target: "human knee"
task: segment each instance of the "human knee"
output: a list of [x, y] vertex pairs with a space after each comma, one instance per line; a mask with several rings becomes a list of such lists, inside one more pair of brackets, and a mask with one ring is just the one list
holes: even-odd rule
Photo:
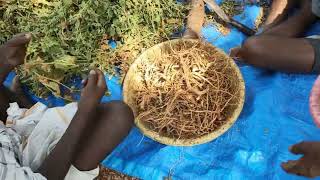
[[243, 44], [243, 46], [242, 46], [244, 50], [245, 50], [249, 53], [255, 52], [256, 50], [260, 48], [261, 44], [261, 38], [257, 36], [255, 36], [248, 38]]
[[123, 102], [121, 101], [113, 101], [103, 105], [103, 109], [107, 111], [104, 112], [109, 112], [108, 115], [111, 116], [111, 119], [115, 119], [120, 123], [127, 126], [132, 126], [134, 122], [134, 117], [133, 112], [129, 106]]
[[262, 38], [257, 36], [253, 36], [253, 37], [248, 38], [243, 44], [239, 53], [239, 57], [243, 59], [242, 60], [248, 63], [254, 63], [253, 61], [257, 58], [254, 58], [262, 52], [264, 48], [261, 46], [263, 45], [262, 43], [263, 39]]

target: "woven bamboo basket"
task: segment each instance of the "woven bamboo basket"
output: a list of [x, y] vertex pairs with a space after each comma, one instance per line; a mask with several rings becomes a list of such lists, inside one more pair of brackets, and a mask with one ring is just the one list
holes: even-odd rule
[[[237, 95], [240, 100], [237, 106], [230, 111], [228, 111], [229, 116], [225, 118], [226, 123], [211, 133], [197, 138], [191, 139], [176, 139], [160, 135], [159, 133], [152, 130], [142, 121], [139, 119], [135, 119], [136, 126], [140, 129], [143, 134], [152, 139], [163, 144], [177, 146], [190, 146], [202, 144], [206, 143], [213, 140], [217, 138], [226, 132], [236, 121], [242, 110], [244, 102], [245, 96], [245, 87], [244, 83], [243, 78], [238, 67], [230, 57], [220, 50], [218, 50], [225, 58], [228, 62], [229, 60], [232, 68], [236, 73], [239, 84], [239, 92]], [[123, 87], [123, 92], [124, 100], [132, 109], [137, 118], [137, 109], [134, 102], [135, 102], [134, 91], [139, 90], [139, 83], [143, 79], [137, 75], [138, 71], [137, 66], [144, 61], [151, 61], [149, 60], [156, 56], [161, 56], [162, 52], [168, 48], [169, 44], [171, 47], [183, 41], [189, 43], [200, 43], [199, 40], [190, 39], [186, 39], [178, 39], [167, 41], [163, 43], [157, 45], [147, 50], [140, 55], [131, 66], [124, 80]], [[217, 52], [217, 48], [208, 43], [204, 44]]]

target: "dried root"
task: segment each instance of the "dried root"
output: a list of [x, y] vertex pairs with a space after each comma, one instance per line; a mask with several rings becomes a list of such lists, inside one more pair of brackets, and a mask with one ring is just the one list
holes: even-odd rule
[[163, 136], [179, 139], [194, 139], [208, 134], [216, 130], [226, 123], [227, 118], [237, 106], [239, 103], [239, 89], [240, 84], [236, 73], [230, 65], [230, 61], [226, 60], [226, 56], [214, 48], [201, 43], [195, 44], [187, 42], [182, 42], [169, 48], [159, 56], [155, 56], [153, 60], [149, 59], [138, 65], [137, 79], [142, 79], [132, 95], [135, 99], [134, 109], [138, 119], [147, 127]]

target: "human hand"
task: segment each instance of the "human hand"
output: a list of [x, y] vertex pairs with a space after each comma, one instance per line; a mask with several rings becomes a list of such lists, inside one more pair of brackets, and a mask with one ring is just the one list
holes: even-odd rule
[[24, 63], [24, 61], [26, 54], [27, 46], [31, 39], [31, 33], [22, 33], [15, 36], [0, 47], [0, 63], [1, 63], [5, 66], [7, 66], [11, 68], [15, 68], [15, 67]]
[[231, 58], [235, 59], [236, 60], [241, 60], [242, 56], [241, 58], [241, 47], [234, 47], [236, 48], [232, 48], [230, 51], [230, 54], [229, 54]]
[[314, 177], [320, 176], [320, 142], [301, 142], [301, 143], [294, 145], [290, 147], [290, 151], [294, 154], [300, 154], [304, 156], [298, 160], [293, 161], [289, 161], [281, 165], [284, 170], [289, 173], [298, 175], [299, 176], [303, 176], [311, 178], [316, 178]]
[[90, 108], [98, 105], [99, 104], [101, 99], [104, 95], [107, 88], [106, 85], [106, 83], [104, 75], [100, 70], [91, 70], [89, 74], [88, 79], [83, 82], [84, 87], [81, 93], [80, 104], [79, 102], [79, 107], [83, 106], [84, 108], [88, 107]]

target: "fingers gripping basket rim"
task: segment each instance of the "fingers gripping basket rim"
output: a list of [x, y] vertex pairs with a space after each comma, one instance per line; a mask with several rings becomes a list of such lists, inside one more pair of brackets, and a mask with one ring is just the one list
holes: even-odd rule
[[[236, 73], [237, 77], [239, 81], [239, 104], [226, 120], [227, 122], [219, 128], [211, 133], [194, 139], [175, 139], [163, 136], [162, 136], [156, 132], [149, 129], [138, 119], [135, 119], [135, 123], [142, 133], [148, 137], [163, 144], [177, 146], [190, 146], [202, 144], [206, 143], [213, 140], [217, 138], [223, 134], [235, 123], [239, 116], [243, 108], [244, 101], [245, 97], [245, 86], [242, 75], [238, 67], [231, 58], [227, 56], [224, 52], [216, 48], [220, 54], [225, 54], [226, 60], [230, 61], [232, 68]], [[169, 44], [172, 46], [182, 41], [194, 43], [203, 43], [198, 40], [188, 39], [174, 39], [176, 40], [167, 41], [159, 44], [147, 50], [140, 55], [131, 66], [124, 80], [123, 87], [123, 92], [124, 102], [128, 104], [128, 105], [132, 107], [133, 97], [130, 97], [132, 88], [131, 87], [135, 86], [134, 82], [137, 66], [146, 59], [151, 52], [155, 53], [156, 52], [161, 52], [161, 48]], [[215, 47], [208, 43], [205, 43], [206, 46], [210, 46]], [[136, 115], [135, 109], [132, 108], [135, 114]]]

